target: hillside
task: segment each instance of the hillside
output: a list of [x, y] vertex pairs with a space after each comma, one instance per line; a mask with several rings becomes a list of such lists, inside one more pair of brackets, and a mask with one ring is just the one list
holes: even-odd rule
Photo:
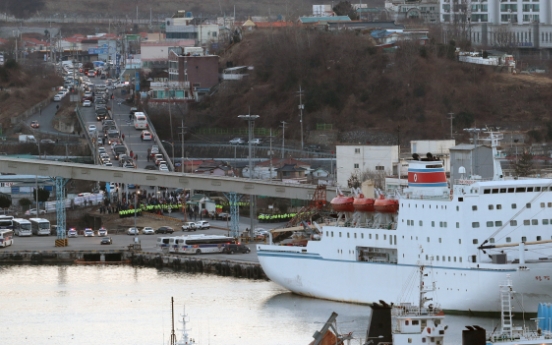
[[315, 129], [318, 124], [330, 124], [341, 133], [340, 140], [344, 142], [358, 142], [389, 143], [396, 142], [396, 131], [400, 125], [401, 140], [449, 138], [450, 123], [447, 119], [447, 113], [455, 113], [454, 131], [461, 135], [463, 128], [474, 126], [497, 126], [503, 129], [520, 130], [538, 129], [533, 133], [536, 140], [552, 139], [552, 100], [548, 97], [552, 80], [545, 76], [512, 75], [487, 67], [460, 63], [454, 60], [454, 46], [433, 43], [424, 47], [411, 43], [405, 43], [393, 53], [386, 53], [374, 48], [370, 35], [347, 32], [333, 33], [296, 29], [284, 31], [259, 31], [247, 34], [243, 41], [233, 46], [221, 59], [221, 67], [231, 60], [234, 66], [245, 65], [254, 67], [247, 80], [223, 84], [211, 98], [191, 109], [191, 115], [187, 121], [194, 126], [244, 126], [235, 117], [240, 114], [252, 113], [261, 115], [256, 126], [277, 129], [281, 121], [289, 122], [289, 137], [299, 138], [298, 99], [296, 95], [300, 84], [305, 91], [303, 101], [305, 105], [304, 122], [306, 132]]

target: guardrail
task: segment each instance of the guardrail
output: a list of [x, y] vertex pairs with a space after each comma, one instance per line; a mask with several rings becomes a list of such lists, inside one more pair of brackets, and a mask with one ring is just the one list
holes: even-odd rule
[[168, 159], [166, 160], [169, 164], [170, 169], [174, 172], [175, 170], [174, 163], [166, 151], [161, 141], [158, 136], [152, 123], [148, 115], [145, 111], [143, 111], [146, 116], [147, 122], [148, 120], [148, 125], [149, 129], [153, 136], [155, 142], [159, 148], [160, 152]]

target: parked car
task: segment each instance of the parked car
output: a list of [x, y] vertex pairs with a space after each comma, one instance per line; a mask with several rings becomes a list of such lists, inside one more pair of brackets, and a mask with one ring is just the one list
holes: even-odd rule
[[54, 101], [58, 102], [62, 100], [62, 96], [61, 96], [58, 94], [57, 94], [53, 97], [53, 101]]
[[88, 132], [91, 133], [95, 133], [97, 128], [96, 129], [96, 125], [92, 124], [91, 123], [88, 127]]
[[98, 230], [98, 236], [107, 236], [108, 232], [106, 228], [102, 227]]
[[228, 142], [232, 145], [240, 145], [245, 144], [245, 141], [241, 138], [237, 137], [232, 139]]
[[87, 237], [94, 237], [94, 233], [92, 229], [90, 228], [86, 228], [84, 231], [84, 236]]
[[51, 139], [41, 139], [40, 142], [42, 144], [55, 144], [55, 141]]
[[155, 230], [151, 227], [144, 227], [142, 230], [142, 234], [147, 235], [151, 235], [155, 234]]
[[260, 145], [262, 141], [261, 140], [260, 138], [254, 138], [252, 139], [247, 143], [251, 143], [253, 145]]
[[224, 245], [222, 252], [227, 254], [242, 253], [250, 253], [250, 251], [251, 251], [249, 247], [245, 245], [240, 243], [235, 243], [237, 244], [228, 244]]
[[138, 229], [134, 227], [129, 227], [127, 231], [127, 235], [137, 235], [139, 234], [139, 230]]
[[112, 243], [112, 238], [110, 237], [103, 237], [101, 240], [101, 245], [111, 245]]
[[36, 121], [31, 121], [30, 126], [33, 128], [39, 128], [40, 126], [39, 122], [35, 120]]
[[172, 234], [174, 231], [174, 229], [168, 226], [161, 226], [154, 232], [157, 234]]
[[231, 220], [231, 215], [229, 213], [223, 212], [222, 213], [218, 213], [216, 216], [217, 219], [222, 220]]
[[160, 165], [158, 170], [164, 172], [168, 172], [170, 171], [166, 165]]
[[182, 226], [182, 231], [196, 231], [197, 229], [196, 224], [193, 222], [185, 222]]
[[91, 100], [86, 99], [86, 100], [83, 101], [82, 106], [85, 107], [91, 107], [92, 105], [92, 104]]
[[[26, 216], [36, 216], [37, 214], [36, 208], [34, 208], [27, 210], [25, 213]], [[46, 213], [46, 211], [42, 209], [37, 212], [41, 215]]]
[[197, 221], [195, 222], [197, 230], [198, 229], [209, 229], [210, 227], [210, 223], [208, 221], [202, 220], [201, 221]]

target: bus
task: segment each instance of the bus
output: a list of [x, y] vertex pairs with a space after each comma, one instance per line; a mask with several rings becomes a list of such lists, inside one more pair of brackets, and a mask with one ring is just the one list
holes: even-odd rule
[[13, 229], [16, 236], [31, 236], [32, 234], [32, 226], [30, 221], [26, 219], [20, 218], [17, 218], [13, 219]]
[[135, 112], [133, 115], [134, 127], [137, 131], [138, 130], [148, 129], [148, 122], [146, 117], [144, 113], [142, 112]]
[[217, 235], [208, 235], [200, 234], [198, 235], [190, 235], [170, 238], [169, 243], [169, 252], [174, 253], [192, 254], [213, 253], [218, 253], [222, 252], [225, 245], [228, 244], [235, 244], [235, 238]]
[[156, 246], [160, 251], [167, 250], [168, 250], [170, 241], [170, 237], [158, 237], [157, 239]]
[[6, 229], [13, 230], [13, 216], [1, 215], [0, 216], [0, 229]]
[[13, 238], [13, 231], [11, 230], [5, 229], [1, 229], [0, 232], [0, 247], [6, 247], [12, 245], [14, 241]]
[[47, 219], [39, 218], [30, 218], [29, 221], [31, 222], [32, 232], [33, 235], [46, 235], [46, 236], [50, 235], [50, 223]]

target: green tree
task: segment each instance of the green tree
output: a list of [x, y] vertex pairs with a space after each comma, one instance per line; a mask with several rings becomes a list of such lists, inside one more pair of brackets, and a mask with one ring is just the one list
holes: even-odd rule
[[10, 207], [12, 203], [12, 201], [11, 196], [4, 194], [0, 194], [0, 208], [4, 209], [4, 210]]
[[[47, 201], [50, 195], [50, 191], [46, 190], [42, 188], [39, 188], [38, 191], [38, 200], [39, 202], [43, 202]], [[33, 192], [33, 200], [36, 200], [36, 189], [34, 189]]]
[[336, 15], [341, 16], [348, 16], [352, 20], [358, 20], [359, 16], [357, 12], [350, 2], [348, 1], [340, 1], [333, 9]]
[[32, 201], [27, 198], [20, 198], [18, 204], [22, 207], [24, 211], [28, 210], [30, 206], [32, 203]]
[[530, 152], [524, 151], [518, 158], [517, 162], [515, 162], [514, 166], [515, 176], [521, 177], [525, 177], [530, 176], [533, 172], [533, 156]]

